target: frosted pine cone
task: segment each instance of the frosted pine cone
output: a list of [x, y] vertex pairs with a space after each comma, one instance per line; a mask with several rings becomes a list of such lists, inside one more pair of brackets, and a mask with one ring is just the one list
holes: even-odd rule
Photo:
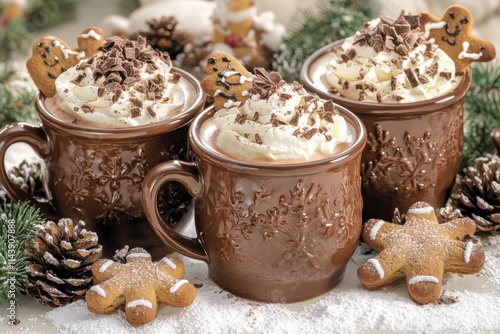
[[26, 268], [28, 277], [27, 292], [35, 297], [43, 304], [54, 307], [64, 306], [75, 300], [84, 298], [86, 292], [92, 285], [92, 275], [91, 268], [93, 263], [102, 257], [102, 246], [98, 244], [98, 238], [96, 233], [85, 230], [83, 220], [74, 225], [72, 220], [64, 218], [57, 223], [51, 221], [47, 222], [42, 228], [38, 230], [36, 236], [25, 245], [28, 259], [28, 264]]

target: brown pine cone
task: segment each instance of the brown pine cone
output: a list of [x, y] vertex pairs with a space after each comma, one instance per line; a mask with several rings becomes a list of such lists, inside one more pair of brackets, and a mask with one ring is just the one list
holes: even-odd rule
[[74, 226], [72, 219], [63, 218], [57, 223], [50, 221], [37, 231], [36, 236], [26, 244], [26, 251], [28, 259], [27, 271], [28, 281], [26, 288], [28, 294], [32, 295], [43, 304], [54, 307], [63, 306], [79, 299], [83, 299], [87, 290], [92, 286], [92, 275], [91, 268], [93, 263], [102, 257], [102, 246], [98, 244], [98, 238], [96, 233], [85, 230], [83, 220]]
[[464, 170], [465, 175], [459, 179], [451, 195], [452, 201], [452, 205], [460, 210], [464, 216], [470, 216], [476, 223], [478, 231], [488, 232], [500, 229], [500, 157], [488, 154], [486, 156], [478, 158], [474, 161], [473, 165]]
[[137, 39], [136, 35], [145, 37], [149, 45], [151, 45], [154, 50], [168, 53], [171, 59], [175, 59], [177, 55], [183, 52], [185, 45], [193, 42], [193, 37], [190, 33], [178, 30], [177, 27], [178, 22], [175, 17], [171, 16], [167, 17], [164, 16], [158, 19], [152, 18], [146, 22], [149, 29], [148, 31], [141, 31], [134, 35], [130, 36], [131, 39]]

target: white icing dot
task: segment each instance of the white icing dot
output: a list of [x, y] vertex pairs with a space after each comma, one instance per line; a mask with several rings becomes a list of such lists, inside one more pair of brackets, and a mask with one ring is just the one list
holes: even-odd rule
[[249, 95], [248, 91], [247, 90], [243, 90], [245, 91], [242, 91], [241, 96], [245, 96]]
[[187, 283], [188, 283], [188, 281], [184, 279], [180, 280], [173, 285], [172, 285], [170, 289], [170, 293], [174, 293], [183, 285]]
[[472, 241], [470, 241], [466, 243], [466, 248], [464, 253], [464, 257], [465, 263], [469, 263], [472, 252], [475, 245]]
[[175, 270], [177, 267], [173, 261], [166, 257], [165, 256], [162, 260], [162, 262], [164, 262], [167, 266], [173, 270]]
[[214, 94], [214, 96], [218, 96], [222, 91], [219, 89], [217, 89]]
[[382, 220], [378, 220], [373, 226], [370, 232], [370, 239], [373, 240], [375, 239], [377, 234], [379, 230], [385, 223], [386, 222]]
[[380, 263], [377, 259], [373, 258], [371, 260], [370, 258], [367, 262], [372, 264], [372, 265], [379, 275], [380, 278], [383, 279], [385, 274], [383, 269]]
[[126, 308], [134, 308], [138, 306], [142, 306], [147, 308], [152, 309], [153, 307], [152, 303], [150, 301], [143, 299], [140, 299], [132, 301], [128, 303], [127, 304]]
[[409, 281], [410, 286], [411, 285], [423, 282], [438, 283], [440, 283], [439, 282], [438, 278], [434, 276], [422, 275], [412, 277]]
[[99, 285], [95, 285], [90, 288], [90, 290], [91, 290], [95, 292], [99, 295], [104, 298], [106, 298], [106, 293], [103, 288]]
[[103, 272], [107, 270], [109, 266], [113, 264], [114, 262], [111, 260], [106, 260], [102, 265], [99, 270], [99, 272]]
[[431, 206], [423, 206], [425, 207], [417, 208], [411, 208], [408, 210], [408, 214], [414, 214], [418, 215], [427, 214], [434, 212], [434, 208]]

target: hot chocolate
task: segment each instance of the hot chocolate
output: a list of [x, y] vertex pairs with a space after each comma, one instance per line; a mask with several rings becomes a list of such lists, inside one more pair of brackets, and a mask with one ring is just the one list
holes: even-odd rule
[[[319, 99], [316, 95], [308, 93], [299, 83], [287, 84], [277, 72], [269, 73], [263, 69], [255, 69], [256, 74], [252, 79], [252, 85], [241, 94], [249, 97], [243, 102], [227, 103], [215, 113], [209, 124], [205, 125], [205, 132], [212, 132], [208, 141], [219, 151], [226, 155], [242, 161], [277, 164], [303, 162], [329, 158], [348, 147], [354, 141], [353, 130], [349, 131], [348, 124], [331, 100], [326, 101]], [[232, 76], [238, 76], [239, 72], [232, 70], [225, 74], [230, 80]]]

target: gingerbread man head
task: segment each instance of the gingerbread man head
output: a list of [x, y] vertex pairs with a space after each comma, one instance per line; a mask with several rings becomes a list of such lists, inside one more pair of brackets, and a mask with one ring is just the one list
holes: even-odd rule
[[54, 36], [46, 36], [39, 39], [35, 42], [32, 48], [32, 56], [27, 62], [27, 69], [32, 79], [37, 87], [47, 98], [56, 95], [55, 80], [61, 73], [74, 66], [82, 59], [89, 58], [97, 52], [98, 47], [102, 45], [104, 41], [104, 33], [101, 28], [91, 27], [84, 30], [77, 38], [78, 47], [74, 48], [69, 47], [66, 43]]
[[495, 47], [488, 41], [472, 35], [472, 31], [474, 22], [472, 14], [468, 8], [458, 5], [452, 5], [446, 9], [441, 18], [439, 18], [430, 13], [426, 12], [421, 13], [420, 23], [420, 27], [428, 39], [432, 39], [452, 58], [455, 63], [457, 74], [461, 74], [466, 71], [471, 62], [484, 62], [493, 60], [496, 55]]

